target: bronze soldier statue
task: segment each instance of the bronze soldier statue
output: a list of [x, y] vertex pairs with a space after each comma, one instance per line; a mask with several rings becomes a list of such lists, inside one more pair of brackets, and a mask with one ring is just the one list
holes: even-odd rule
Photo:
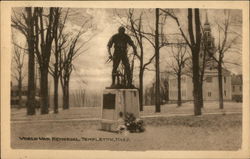
[[[135, 54], [136, 52], [136, 47], [134, 44], [134, 43], [130, 37], [126, 34], [125, 33], [125, 28], [121, 26], [118, 30], [118, 33], [112, 36], [108, 43], [107, 48], [108, 46], [109, 59], [112, 59], [113, 61], [112, 79], [112, 83], [111, 88], [112, 88], [116, 87], [115, 82], [116, 75], [118, 74], [117, 69], [120, 63], [121, 60], [123, 65], [124, 65], [126, 78], [127, 82], [127, 86], [124, 87], [129, 88], [133, 88], [132, 82], [131, 71], [129, 61], [127, 54], [127, 44], [131, 45]], [[111, 49], [114, 43], [114, 52], [112, 57], [111, 50]]]

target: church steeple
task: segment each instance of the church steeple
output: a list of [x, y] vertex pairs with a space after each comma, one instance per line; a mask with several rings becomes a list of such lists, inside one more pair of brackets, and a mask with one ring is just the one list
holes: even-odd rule
[[209, 25], [207, 11], [206, 13], [206, 17], [205, 24]]
[[205, 22], [203, 27], [204, 29], [204, 35], [203, 39], [204, 47], [206, 47], [207, 55], [206, 54], [208, 62], [207, 63], [207, 67], [212, 68], [216, 68], [216, 63], [212, 57], [213, 57], [215, 52], [214, 37], [212, 36], [210, 24], [208, 18], [208, 14], [206, 11], [206, 17]]
[[206, 19], [204, 25], [204, 30], [205, 32], [208, 31], [210, 32], [211, 31], [210, 24], [208, 20], [208, 16], [206, 11]]

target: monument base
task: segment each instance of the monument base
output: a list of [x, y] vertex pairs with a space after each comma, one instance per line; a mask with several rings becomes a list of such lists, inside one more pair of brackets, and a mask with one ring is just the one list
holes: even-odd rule
[[116, 121], [110, 120], [112, 121], [107, 120], [103, 120], [102, 118], [101, 125], [101, 130], [113, 132], [116, 132], [118, 129], [118, 122]]
[[103, 93], [102, 108], [102, 113], [101, 128], [102, 130], [111, 131], [117, 131], [118, 126], [120, 121], [124, 120], [125, 118], [126, 113], [131, 113], [137, 118], [139, 118], [139, 94], [137, 89], [105, 89]]

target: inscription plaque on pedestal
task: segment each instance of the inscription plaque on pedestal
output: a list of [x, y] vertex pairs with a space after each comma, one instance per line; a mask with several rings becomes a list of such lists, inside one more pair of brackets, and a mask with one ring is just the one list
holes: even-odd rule
[[103, 94], [103, 109], [115, 109], [115, 99], [116, 95], [114, 94], [108, 93], [110, 94]]

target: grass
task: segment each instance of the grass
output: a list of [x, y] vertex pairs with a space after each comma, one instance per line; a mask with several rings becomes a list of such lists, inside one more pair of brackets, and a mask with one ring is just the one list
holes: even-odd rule
[[[148, 150], [237, 150], [241, 148], [242, 120], [242, 114], [229, 114], [227, 115], [204, 115], [199, 117], [191, 116], [161, 117], [157, 117], [145, 118], [144, 120], [146, 124], [146, 132], [140, 133], [118, 134], [99, 130], [99, 121], [69, 121], [63, 122], [55, 121], [51, 122], [21, 123], [11, 123], [11, 142], [12, 148], [45, 149], [72, 149], [95, 150], [135, 150], [139, 151]], [[18, 138], [20, 137], [63, 137], [78, 138], [80, 141], [23, 141]], [[106, 138], [119, 139], [119, 141], [83, 141], [82, 142], [81, 137], [88, 138]], [[127, 140], [125, 141], [120, 141], [120, 140]]]

